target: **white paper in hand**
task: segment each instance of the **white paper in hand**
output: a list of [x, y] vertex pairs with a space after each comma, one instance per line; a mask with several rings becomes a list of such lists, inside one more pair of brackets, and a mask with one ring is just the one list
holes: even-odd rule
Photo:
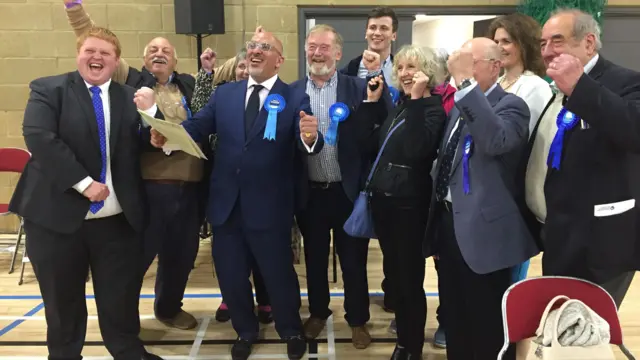
[[167, 142], [183, 151], [197, 158], [207, 159], [206, 157], [199, 147], [186, 131], [183, 126], [166, 121], [157, 119], [139, 110], [138, 111], [147, 124], [167, 138]]

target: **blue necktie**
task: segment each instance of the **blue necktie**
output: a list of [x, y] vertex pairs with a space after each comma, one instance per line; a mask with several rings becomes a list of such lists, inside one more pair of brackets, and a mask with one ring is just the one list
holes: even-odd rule
[[[90, 88], [92, 95], [92, 101], [96, 117], [97, 123], [101, 157], [101, 169], [99, 183], [106, 184], [106, 168], [107, 164], [106, 141], [105, 119], [103, 106], [101, 96], [100, 97], [101, 89], [98, 87], [94, 86]], [[104, 201], [97, 202], [93, 202], [90, 206], [90, 211], [94, 214], [98, 212], [104, 205]]]

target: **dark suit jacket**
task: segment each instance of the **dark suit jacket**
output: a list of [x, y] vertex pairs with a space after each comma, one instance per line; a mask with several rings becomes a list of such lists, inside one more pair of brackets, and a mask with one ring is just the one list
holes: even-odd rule
[[[214, 167], [211, 177], [210, 196], [207, 216], [213, 227], [224, 224], [239, 199], [243, 218], [247, 227], [253, 230], [279, 230], [291, 228], [294, 214], [294, 202], [295, 164], [296, 150], [308, 154], [300, 138], [299, 121], [300, 110], [311, 114], [308, 95], [303, 91], [295, 91], [287, 84], [277, 79], [269, 94], [279, 94], [286, 100], [286, 106], [278, 115], [276, 139], [272, 142], [263, 138], [268, 112], [262, 108], [248, 137], [245, 138], [244, 118], [247, 81], [227, 83], [217, 88], [207, 105], [196, 114], [192, 120], [182, 123], [186, 130], [197, 142], [207, 139], [210, 134], [217, 133], [217, 146], [215, 154]], [[324, 145], [322, 134], [318, 134], [318, 139], [313, 152], [318, 153]]]
[[[560, 170], [548, 168], [545, 190], [547, 213], [544, 229], [544, 254], [542, 263], [544, 274], [580, 277], [598, 283], [602, 283], [626, 271], [640, 270], [640, 211], [636, 203], [640, 196], [640, 74], [609, 62], [600, 56], [593, 69], [587, 74], [582, 75], [565, 106], [588, 124], [586, 130], [579, 124], [570, 131], [565, 133]], [[535, 137], [534, 132], [527, 155], [527, 162]], [[530, 224], [538, 223], [529, 211]], [[539, 231], [532, 227], [535, 235], [540, 235]], [[522, 180], [526, 175], [521, 171]]]
[[[90, 201], [74, 189], [74, 185], [88, 176], [98, 180], [100, 175], [101, 161], [97, 124], [90, 94], [78, 71], [61, 75], [37, 79], [30, 84], [31, 92], [24, 116], [23, 131], [26, 145], [32, 156], [19, 181], [10, 205], [10, 210], [30, 221], [60, 233], [73, 233], [80, 228], [89, 209]], [[137, 231], [143, 231], [146, 224], [139, 158], [141, 149], [139, 130], [141, 125], [141, 120], [133, 100], [134, 88], [111, 81], [109, 89], [110, 103], [110, 162], [114, 189], [124, 213], [132, 227]]]
[[[349, 199], [354, 202], [366, 179], [368, 168], [372, 161], [370, 155], [363, 153], [357, 143], [358, 130], [356, 119], [356, 113], [360, 111], [362, 102], [367, 98], [366, 80], [338, 73], [337, 84], [337, 102], [341, 102], [347, 105], [350, 111], [349, 117], [339, 124], [337, 141], [338, 153], [338, 159], [342, 180], [342, 186]], [[301, 209], [305, 208], [308, 199], [309, 183], [307, 156], [300, 152], [301, 159], [297, 187], [298, 205]], [[295, 92], [306, 92], [308, 76], [291, 84], [290, 88]]]
[[[516, 202], [518, 191], [516, 180], [517, 167], [527, 143], [530, 114], [526, 102], [515, 95], [506, 93], [498, 84], [487, 97], [477, 86], [460, 100], [451, 111], [440, 149], [437, 163], [432, 173], [435, 191], [437, 175], [441, 165], [442, 157], [456, 121], [461, 114], [465, 122], [452, 166], [450, 183], [456, 239], [466, 263], [475, 273], [485, 274], [514, 266], [536, 255], [539, 251], [522, 217]], [[470, 193], [464, 194], [462, 156], [464, 152], [465, 136], [471, 134], [473, 141], [469, 163]], [[425, 248], [426, 256], [432, 256], [438, 249], [434, 246], [435, 234], [434, 213], [438, 212], [431, 210], [429, 217]], [[432, 210], [437, 199], [432, 196]]]

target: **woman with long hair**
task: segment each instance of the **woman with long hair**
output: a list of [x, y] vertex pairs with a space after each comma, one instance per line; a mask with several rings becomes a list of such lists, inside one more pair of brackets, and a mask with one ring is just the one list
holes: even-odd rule
[[[501, 87], [506, 91], [521, 97], [527, 104], [530, 110], [529, 137], [533, 133], [537, 123], [544, 109], [552, 97], [552, 92], [550, 86], [543, 78], [546, 74], [546, 69], [542, 57], [540, 49], [541, 28], [537, 21], [531, 17], [521, 13], [514, 13], [509, 15], [498, 17], [490, 25], [487, 36], [492, 39], [500, 46], [502, 54], [501, 60], [504, 73], [498, 80]], [[513, 283], [526, 279], [530, 261], [528, 260], [513, 268]], [[522, 341], [517, 344], [517, 359], [525, 359], [530, 347], [530, 341]]]

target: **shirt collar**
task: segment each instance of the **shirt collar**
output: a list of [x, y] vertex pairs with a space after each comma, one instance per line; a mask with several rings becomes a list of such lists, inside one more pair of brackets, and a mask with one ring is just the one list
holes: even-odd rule
[[585, 64], [584, 68], [584, 72], [587, 74], [594, 68], [599, 58], [599, 54], [597, 54]]
[[485, 92], [485, 96], [487, 96], [497, 87], [498, 83], [497, 82], [495, 83]]
[[[108, 81], [98, 87], [100, 88], [102, 94], [108, 93], [108, 89], [109, 89], [111, 83], [111, 79], [108, 80]], [[85, 85], [86, 85], [88, 89], [89, 89], [95, 86], [93, 85], [92, 85], [85, 81]]]
[[[330, 79], [329, 79], [324, 83], [323, 87], [334, 85], [337, 81], [337, 76], [338, 71], [334, 71], [334, 72]], [[314, 86], [318, 88], [319, 88], [313, 80], [312, 80], [310, 76], [308, 76], [308, 81]]]
[[261, 85], [270, 92], [271, 90], [278, 78], [277, 74], [272, 77], [268, 79], [261, 83], [258, 83], [250, 76], [248, 80], [247, 88], [251, 88], [252, 86], [257, 84]]

